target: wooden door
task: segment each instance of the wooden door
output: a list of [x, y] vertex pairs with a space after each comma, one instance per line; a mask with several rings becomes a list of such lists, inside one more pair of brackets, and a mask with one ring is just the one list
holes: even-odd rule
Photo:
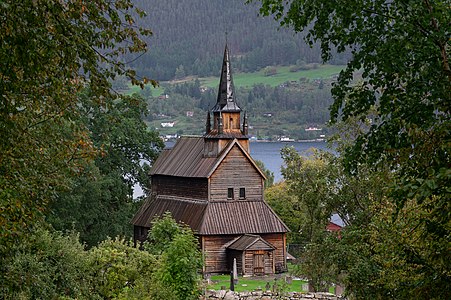
[[263, 275], [265, 274], [264, 269], [264, 254], [256, 253], [255, 253], [253, 257], [254, 275]]

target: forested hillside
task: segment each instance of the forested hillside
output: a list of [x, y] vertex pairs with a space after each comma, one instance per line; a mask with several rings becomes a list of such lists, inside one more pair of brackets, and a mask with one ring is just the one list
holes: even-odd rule
[[[227, 33], [227, 39], [232, 54], [235, 58], [233, 66], [235, 71], [249, 72], [257, 70], [270, 65], [292, 65], [298, 63], [321, 63], [319, 47], [315, 46], [312, 48], [304, 42], [302, 34], [294, 34], [292, 30], [282, 29], [270, 18], [263, 18], [258, 16], [258, 6], [254, 4], [245, 4], [243, 0], [158, 0], [154, 1], [134, 0], [137, 6], [147, 12], [147, 17], [140, 19], [138, 24], [152, 29], [153, 36], [147, 38], [150, 48], [148, 52], [139, 57], [127, 57], [127, 61], [131, 61], [132, 67], [136, 68], [138, 74], [161, 81], [165, 81], [186, 75], [211, 76], [217, 76], [221, 60]], [[335, 64], [344, 64], [347, 57], [343, 55], [334, 58], [330, 63]]]

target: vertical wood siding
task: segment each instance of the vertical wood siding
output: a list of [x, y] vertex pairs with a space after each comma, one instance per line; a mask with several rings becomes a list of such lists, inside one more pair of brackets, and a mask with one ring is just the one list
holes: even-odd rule
[[239, 236], [228, 236], [205, 236], [203, 240], [204, 242], [203, 247], [204, 251], [205, 267], [206, 272], [211, 273], [228, 273], [230, 270], [228, 266], [227, 252], [226, 249], [225, 244]]
[[286, 264], [286, 251], [285, 234], [277, 233], [273, 233], [275, 234], [261, 234], [260, 236], [268, 242], [272, 244], [276, 249], [273, 252], [274, 256], [275, 268], [275, 272], [281, 272], [285, 270], [286, 270], [287, 265]]
[[227, 251], [225, 244], [227, 244], [234, 239], [238, 237], [238, 235], [204, 236], [202, 238], [202, 244], [201, 246], [204, 252], [204, 272], [211, 273], [228, 273], [231, 271], [234, 257], [237, 258], [238, 273], [245, 275], [252, 275], [254, 271], [254, 254], [257, 252], [264, 254], [264, 270], [265, 274], [272, 274], [282, 268], [286, 270], [286, 252], [284, 248], [284, 234], [266, 234], [260, 236], [277, 248], [273, 251], [265, 251], [261, 250], [253, 251], [243, 251], [242, 257], [239, 251]]
[[239, 200], [239, 188], [246, 188], [246, 200], [263, 200], [263, 191], [262, 178], [261, 176], [237, 146], [234, 146], [222, 163], [212, 175], [210, 179], [210, 201], [222, 201], [227, 200], [227, 192], [228, 188], [234, 188], [234, 200]]

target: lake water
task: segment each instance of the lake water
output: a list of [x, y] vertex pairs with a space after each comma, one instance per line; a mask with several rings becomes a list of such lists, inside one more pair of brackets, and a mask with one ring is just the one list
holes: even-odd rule
[[[262, 161], [267, 169], [274, 173], [274, 181], [277, 182], [283, 180], [281, 173], [281, 167], [283, 163], [280, 152], [283, 147], [292, 146], [302, 155], [308, 156], [311, 149], [314, 148], [322, 150], [329, 150], [327, 142], [318, 142], [311, 141], [307, 142], [250, 142], [250, 153], [253, 159]], [[133, 197], [136, 198], [144, 193], [138, 185], [135, 185], [133, 193]], [[174, 142], [167, 142], [165, 146], [170, 147], [174, 146]]]
[[283, 180], [280, 170], [283, 163], [280, 152], [281, 149], [286, 146], [293, 147], [302, 155], [308, 156], [311, 149], [314, 148], [322, 150], [329, 150], [327, 142], [312, 142], [250, 142], [250, 153], [253, 159], [262, 161], [267, 169], [274, 173], [274, 181], [277, 182]]

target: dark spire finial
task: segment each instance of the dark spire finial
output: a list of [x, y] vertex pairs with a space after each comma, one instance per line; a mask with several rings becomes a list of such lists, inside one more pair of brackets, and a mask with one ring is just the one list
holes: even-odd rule
[[243, 119], [243, 127], [242, 132], [244, 135], [248, 135], [248, 127], [247, 114], [245, 111]]
[[209, 134], [211, 130], [211, 124], [210, 113], [208, 110], [207, 114], [206, 129], [206, 134]]
[[227, 44], [225, 44], [224, 54], [218, 93], [217, 101], [216, 105], [212, 109], [213, 112], [218, 111], [231, 111], [238, 112], [241, 110], [236, 102], [234, 92], [234, 88], [232, 75], [230, 63], [230, 59], [229, 52]]

